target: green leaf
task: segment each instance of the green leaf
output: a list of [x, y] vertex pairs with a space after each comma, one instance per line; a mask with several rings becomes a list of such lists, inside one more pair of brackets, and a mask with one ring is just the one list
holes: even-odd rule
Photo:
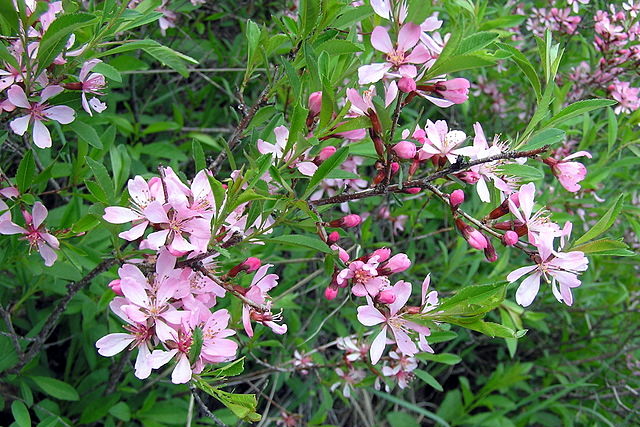
[[73, 14], [67, 14], [59, 16], [53, 21], [44, 34], [39, 45], [37, 57], [38, 71], [34, 75], [38, 75], [40, 71], [49, 66], [53, 61], [62, 51], [66, 44], [71, 33], [83, 27], [93, 24], [96, 20], [95, 16], [87, 13], [75, 13]]
[[29, 187], [33, 181], [35, 174], [35, 170], [36, 168], [33, 156], [33, 152], [28, 150], [20, 162], [17, 171], [15, 181], [20, 193], [24, 193]]
[[39, 388], [41, 388], [44, 392], [53, 397], [60, 400], [75, 401], [79, 400], [78, 392], [70, 385], [62, 381], [53, 378], [41, 376], [32, 376], [31, 378]]
[[437, 380], [432, 375], [425, 371], [420, 369], [416, 369], [412, 372], [424, 382], [429, 385], [436, 390], [442, 392], [443, 388]]
[[596, 224], [574, 243], [574, 246], [587, 242], [597, 237], [609, 229], [613, 224], [618, 215], [622, 209], [625, 195], [621, 194], [603, 216]]
[[249, 19], [246, 24], [246, 33], [248, 48], [248, 67], [247, 72], [251, 71], [253, 65], [255, 65], [260, 57], [259, 53], [259, 44], [261, 35], [261, 31], [260, 27], [256, 23]]
[[356, 22], [361, 22], [365, 19], [374, 14], [373, 9], [368, 4], [363, 6], [355, 7], [349, 6], [344, 8], [342, 14], [336, 19], [334, 21], [332, 25], [336, 28], [342, 28], [350, 25]]
[[310, 249], [320, 252], [325, 253], [332, 253], [332, 251], [322, 240], [308, 236], [302, 235], [284, 235], [269, 239], [265, 242], [269, 243], [280, 244], [299, 247]]
[[320, 13], [321, 2], [317, 0], [301, 0], [299, 9], [300, 11], [300, 21], [302, 24], [302, 37], [305, 37], [310, 34], [314, 30], [319, 17]]
[[510, 338], [517, 338], [516, 332], [512, 329], [500, 324], [492, 322], [486, 322], [482, 320], [477, 320], [471, 323], [467, 323], [461, 322], [459, 325], [465, 328], [480, 332], [491, 337]]
[[328, 176], [331, 171], [332, 171], [342, 164], [347, 158], [349, 150], [348, 146], [346, 147], [342, 147], [320, 165], [314, 174], [311, 178], [302, 198], [305, 199], [312, 193], [320, 182]]
[[499, 28], [506, 28], [506, 29], [518, 26], [527, 18], [525, 15], [509, 15], [507, 16], [503, 16], [492, 20], [484, 21], [480, 24], [480, 30], [489, 30]]
[[92, 214], [87, 214], [74, 223], [71, 230], [75, 233], [82, 233], [90, 230], [94, 228], [100, 224], [100, 220], [96, 216]]
[[189, 73], [186, 63], [197, 64], [198, 61], [188, 56], [160, 44], [157, 44], [152, 46], [143, 46], [141, 49], [150, 55], [164, 65], [173, 69], [179, 73], [184, 77], [188, 77]]
[[516, 64], [526, 76], [534, 90], [537, 99], [540, 100], [542, 96], [542, 87], [539, 79], [537, 70], [532, 64], [527, 57], [522, 54], [519, 50], [507, 44], [501, 43], [495, 43], [499, 48], [511, 54], [510, 59], [516, 63]]
[[564, 140], [566, 133], [562, 130], [554, 128], [548, 128], [534, 134], [529, 140], [521, 149], [528, 150], [533, 150], [548, 145], [550, 146], [555, 144]]
[[363, 47], [356, 44], [352, 42], [345, 40], [337, 39], [333, 39], [325, 42], [315, 47], [316, 52], [321, 52], [325, 51], [332, 55], [337, 55], [355, 53], [363, 51]]
[[[14, 5], [11, 0], [0, 0], [0, 26], [1, 34], [6, 35], [12, 34], [16, 32], [18, 28], [19, 24], [19, 19], [18, 14]], [[18, 68], [17, 64], [15, 68]]]
[[607, 128], [608, 132], [608, 152], [610, 152], [615, 144], [618, 134], [618, 123], [617, 118], [612, 108], [608, 107], [607, 109], [608, 117], [608, 124]]
[[334, 134], [353, 130], [367, 128], [371, 127], [371, 122], [369, 118], [365, 116], [363, 116], [350, 119], [346, 120], [346, 121], [334, 129], [327, 131], [319, 137], [327, 136], [331, 134]]
[[[445, 315], [458, 314], [458, 310], [462, 308], [466, 308], [475, 306], [480, 307], [484, 310], [480, 313], [486, 313], [499, 305], [504, 299], [506, 291], [506, 282], [499, 282], [494, 284], [478, 285], [466, 287], [457, 292], [454, 296], [444, 299], [438, 307], [437, 313], [443, 312]], [[460, 314], [469, 312], [466, 310], [462, 310]]]
[[375, 390], [371, 390], [372, 393], [381, 398], [389, 401], [395, 404], [408, 409], [435, 421], [436, 425], [444, 427], [450, 427], [450, 424], [442, 418], [434, 413], [416, 405], [388, 393], [386, 393], [373, 389]]
[[193, 139], [192, 144], [192, 149], [195, 165], [196, 171], [200, 171], [206, 168], [206, 164], [205, 155], [202, 146], [198, 140]]
[[79, 138], [86, 142], [90, 145], [98, 149], [102, 149], [103, 147], [102, 141], [93, 127], [79, 120], [75, 120], [66, 126], [72, 130], [73, 132], [77, 134]]
[[627, 256], [634, 256], [636, 253], [628, 249], [628, 245], [622, 241], [607, 239], [601, 239], [582, 244], [571, 248], [572, 251], [580, 251], [586, 254], [593, 255]]
[[226, 194], [226, 190], [220, 182], [216, 178], [211, 176], [207, 174], [208, 179], [212, 190], [216, 207], [216, 211], [219, 212], [223, 205], [225, 198]]
[[518, 177], [520, 182], [526, 183], [533, 181], [542, 180], [544, 177], [544, 173], [538, 168], [526, 165], [515, 164], [511, 164], [501, 165], [498, 169], [503, 173], [512, 176]]
[[454, 365], [459, 363], [462, 361], [461, 357], [455, 354], [449, 353], [440, 353], [436, 354], [428, 353], [420, 353], [415, 356], [424, 361], [430, 361], [438, 363], [442, 363], [448, 365]]
[[617, 103], [616, 101], [607, 99], [591, 99], [587, 100], [578, 101], [566, 107], [551, 118], [548, 122], [543, 125], [546, 127], [551, 127], [572, 118], [591, 111], [613, 105]]
[[404, 412], [395, 411], [393, 412], [388, 412], [385, 416], [388, 422], [391, 427], [420, 427], [417, 419], [413, 416], [409, 414]]
[[104, 192], [107, 198], [108, 202], [112, 201], [115, 197], [114, 184], [107, 170], [104, 165], [96, 161], [89, 156], [85, 156], [86, 161], [92, 171], [98, 185]]
[[[18, 63], [16, 59], [8, 50], [4, 44], [4, 43], [0, 42], [0, 60], [2, 60], [14, 67], [16, 69], [20, 69], [20, 65]], [[0, 0], [0, 2], [2, 1], [4, 0]], [[0, 16], [0, 20], [2, 19]]]
[[110, 65], [104, 62], [99, 62], [92, 70], [92, 72], [103, 74], [107, 78], [117, 82], [122, 82], [122, 77], [120, 73], [117, 69]]
[[421, 80], [421, 82], [427, 81], [438, 75], [451, 73], [466, 70], [489, 66], [495, 64], [495, 60], [488, 57], [470, 54], [466, 55], [457, 55], [446, 58], [441, 61], [437, 61], [434, 65], [425, 75]]
[[495, 32], [486, 31], [482, 31], [471, 35], [463, 39], [460, 44], [456, 54], [459, 55], [470, 53], [481, 49], [485, 47], [497, 39], [499, 35]]
[[192, 335], [193, 341], [191, 347], [189, 351], [189, 359], [193, 364], [198, 359], [201, 353], [202, 348], [203, 344], [203, 332], [200, 327], [196, 327], [193, 331]]
[[28, 410], [24, 403], [18, 400], [14, 400], [11, 405], [11, 411], [15, 421], [19, 427], [31, 427], [31, 418]]
[[127, 422], [131, 420], [131, 412], [129, 407], [126, 403], [121, 401], [116, 404], [109, 409], [109, 414], [122, 421]]

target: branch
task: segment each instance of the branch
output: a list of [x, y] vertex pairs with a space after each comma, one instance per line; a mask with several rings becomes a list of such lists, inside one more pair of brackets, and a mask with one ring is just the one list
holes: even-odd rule
[[119, 258], [110, 258], [104, 260], [80, 280], [71, 283], [67, 285], [67, 294], [61, 299], [45, 321], [44, 326], [31, 345], [21, 361], [8, 372], [12, 373], [17, 373], [38, 354], [53, 331], [56, 327], [62, 314], [69, 303], [77, 293], [89, 284], [95, 277], [104, 272], [119, 262]]
[[220, 419], [213, 414], [199, 396], [197, 392], [197, 388], [192, 384], [189, 385], [192, 394], [202, 410], [208, 417], [212, 419], [215, 424], [222, 427], [227, 427], [227, 425], [223, 423]]
[[[272, 85], [267, 85], [261, 93], [259, 97], [242, 119], [232, 134], [228, 142], [228, 147], [229, 151], [233, 150], [240, 140], [244, 132], [259, 109], [268, 101], [272, 87]], [[221, 151], [214, 161], [207, 167], [215, 174], [216, 174], [227, 156], [227, 151]]]
[[527, 157], [534, 157], [548, 150], [550, 146], [545, 146], [535, 150], [523, 151], [509, 151], [484, 158], [465, 162], [457, 162], [450, 166], [434, 173], [424, 178], [407, 181], [401, 184], [396, 184], [371, 188], [358, 192], [347, 194], [343, 194], [314, 201], [309, 202], [316, 206], [320, 206], [330, 204], [338, 204], [343, 202], [392, 193], [402, 192], [407, 188], [428, 188], [429, 183], [437, 179], [445, 177], [450, 174], [462, 171], [476, 165], [487, 163], [499, 160], [512, 159]]
[[5, 323], [8, 330], [7, 336], [9, 336], [14, 347], [17, 355], [20, 361], [24, 361], [24, 353], [20, 344], [18, 334], [16, 333], [11, 320], [10, 312], [2, 306], [0, 304], [0, 313]]

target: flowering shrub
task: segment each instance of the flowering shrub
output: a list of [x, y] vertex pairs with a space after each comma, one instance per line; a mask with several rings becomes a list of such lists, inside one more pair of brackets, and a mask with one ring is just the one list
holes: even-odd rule
[[[533, 2], [497, 6], [472, 1], [303, 0], [286, 8], [261, 1], [243, 8], [232, 2], [106, 1], [85, 3], [16, 0], [0, 2], [0, 122], [0, 229], [2, 342], [6, 353], [0, 360], [7, 415], [17, 425], [141, 424], [146, 425], [249, 422], [306, 425], [345, 425], [419, 425], [422, 421], [445, 425], [556, 425], [559, 418], [600, 419], [611, 411], [622, 423], [638, 411], [621, 401], [616, 382], [606, 403], [595, 409], [568, 401], [564, 407], [551, 404], [591, 381], [606, 389], [612, 385], [595, 370], [584, 376], [553, 358], [548, 378], [529, 379], [534, 368], [550, 362], [531, 349], [548, 339], [561, 351], [570, 340], [563, 327], [585, 314], [585, 340], [594, 339], [591, 317], [602, 313], [603, 329], [617, 329], [610, 316], [637, 311], [637, 281], [617, 281], [604, 290], [615, 262], [620, 276], [635, 277], [638, 219], [632, 175], [638, 156], [637, 20], [640, 4], [606, 7], [583, 0], [540, 5]], [[637, 375], [637, 334], [631, 332], [611, 356], [627, 355], [623, 369]], [[520, 403], [521, 395], [559, 382], [566, 387], [555, 396], [555, 385]], [[478, 375], [464, 365], [481, 361], [489, 368]], [[587, 362], [610, 354], [591, 347]], [[446, 366], [460, 364], [456, 382]], [[540, 408], [521, 413], [527, 401]], [[624, 385], [635, 396], [638, 382]], [[614, 413], [616, 403], [629, 413]]]

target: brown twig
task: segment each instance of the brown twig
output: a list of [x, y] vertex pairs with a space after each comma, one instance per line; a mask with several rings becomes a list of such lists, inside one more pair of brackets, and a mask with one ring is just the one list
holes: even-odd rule
[[320, 206], [330, 204], [338, 204], [343, 202], [392, 193], [402, 192], [407, 188], [428, 188], [430, 182], [448, 175], [465, 170], [473, 166], [500, 160], [513, 159], [527, 157], [534, 157], [548, 150], [550, 146], [545, 146], [535, 150], [523, 151], [509, 151], [484, 158], [465, 162], [457, 162], [447, 168], [435, 172], [424, 178], [406, 181], [402, 185], [396, 184], [385, 186], [380, 186], [353, 193], [343, 194], [309, 202], [316, 206]]

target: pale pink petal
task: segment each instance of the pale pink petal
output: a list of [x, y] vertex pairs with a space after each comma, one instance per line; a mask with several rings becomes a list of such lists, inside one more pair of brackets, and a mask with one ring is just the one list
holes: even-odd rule
[[524, 185], [520, 188], [519, 195], [519, 200], [520, 208], [524, 214], [525, 218], [528, 220], [531, 216], [533, 210], [535, 194], [535, 186], [532, 182]]
[[115, 224], [121, 224], [133, 221], [141, 218], [140, 214], [128, 208], [116, 206], [105, 208], [105, 214], [103, 215], [103, 219], [108, 222]]
[[105, 336], [100, 339], [96, 342], [96, 346], [98, 349], [98, 353], [103, 356], [108, 357], [114, 356], [114, 355], [119, 353], [132, 343], [136, 338], [132, 335], [124, 333], [114, 333]]
[[148, 221], [145, 221], [133, 227], [130, 230], [119, 233], [119, 237], [126, 240], [131, 241], [137, 240], [139, 238], [143, 235], [148, 225]]
[[534, 265], [532, 266], [528, 266], [519, 268], [510, 273], [507, 277], [507, 280], [511, 283], [512, 283], [520, 278], [526, 274], [536, 269], [538, 265]]
[[75, 117], [75, 112], [71, 107], [65, 106], [54, 106], [43, 110], [43, 115], [48, 118], [56, 121], [62, 124], [68, 124], [74, 121]]
[[61, 86], [57, 85], [53, 85], [47, 87], [42, 90], [41, 95], [41, 103], [57, 95], [63, 91], [65, 89]]
[[181, 354], [175, 367], [172, 373], [172, 383], [177, 384], [181, 384], [186, 383], [191, 380], [192, 375], [192, 371], [190, 363], [188, 358], [186, 354]]
[[[375, 64], [366, 65], [359, 67], [358, 72], [359, 79], [358, 82], [361, 85], [373, 83], [380, 81], [391, 67], [390, 63], [373, 63]], [[359, 108], [366, 113], [368, 107], [363, 109], [356, 105]], [[355, 104], [352, 100], [352, 104]]]
[[406, 52], [417, 44], [420, 38], [421, 32], [420, 26], [412, 23], [406, 23], [400, 30], [398, 36], [398, 51]]
[[151, 364], [148, 359], [151, 354], [146, 344], [144, 344], [139, 346], [138, 354], [137, 355], [135, 365], [135, 371], [134, 375], [140, 379], [144, 379], [148, 378], [151, 373], [152, 368]]
[[24, 134], [28, 128], [31, 117], [30, 115], [26, 115], [28, 116], [23, 116], [15, 119], [10, 122], [10, 126], [13, 132], [20, 136], [24, 135]]
[[366, 326], [371, 326], [379, 324], [385, 322], [386, 318], [379, 310], [374, 307], [370, 305], [362, 306], [357, 308], [357, 317], [360, 322], [361, 323]]
[[389, 0], [371, 0], [370, 3], [375, 13], [383, 18], [387, 19], [391, 19], [391, 6]]
[[372, 343], [370, 349], [370, 353], [371, 363], [375, 365], [380, 359], [384, 351], [386, 344], [386, 333], [388, 327], [384, 326], [381, 331], [376, 337]]
[[45, 125], [39, 120], [35, 120], [33, 130], [33, 140], [36, 146], [40, 148], [46, 148], [51, 147], [52, 143], [51, 136], [49, 131]]
[[371, 43], [374, 48], [379, 51], [389, 54], [394, 51], [392, 43], [386, 28], [379, 26], [377, 26], [373, 31], [371, 35]]
[[0, 234], [6, 235], [19, 234], [28, 234], [27, 230], [15, 224], [10, 221], [6, 220], [7, 221], [0, 221]]
[[40, 254], [44, 261], [45, 266], [49, 267], [53, 265], [57, 259], [58, 255], [51, 247], [46, 244], [39, 242], [38, 245], [38, 250]]
[[157, 201], [153, 201], [145, 208], [143, 212], [146, 218], [152, 223], [160, 224], [169, 222], [168, 218], [162, 203]]
[[401, 308], [405, 306], [411, 294], [412, 287], [411, 283], [400, 280], [393, 287], [393, 292], [396, 297], [395, 301], [389, 305], [391, 316], [395, 315]]
[[431, 55], [427, 48], [423, 44], [419, 44], [412, 50], [411, 54], [405, 57], [405, 61], [411, 63], [418, 64], [422, 64], [426, 62], [431, 59]]
[[418, 350], [414, 342], [410, 338], [402, 329], [398, 328], [391, 327], [392, 332], [399, 350], [406, 355], [411, 355], [416, 354]]
[[390, 83], [385, 92], [385, 107], [387, 107], [396, 99], [398, 92], [398, 87], [396, 82], [395, 80]]
[[522, 306], [525, 307], [529, 306], [535, 298], [539, 290], [540, 285], [541, 273], [537, 272], [526, 278], [526, 279], [521, 283], [516, 292], [516, 302]]
[[178, 352], [177, 348], [169, 351], [158, 350], [154, 350], [147, 358], [150, 364], [153, 369], [157, 369], [168, 363]]
[[24, 90], [19, 86], [15, 85], [7, 90], [7, 97], [11, 103], [17, 107], [28, 109], [32, 106], [31, 105], [26, 96]]
[[288, 140], [289, 134], [289, 130], [284, 126], [279, 126], [274, 129], [274, 132], [276, 136], [276, 144], [278, 148], [279, 146], [281, 153], [285, 148]]
[[40, 202], [36, 202], [33, 207], [32, 212], [32, 216], [33, 224], [34, 228], [38, 229], [42, 224], [46, 218], [48, 214], [46, 207]]
[[300, 162], [296, 167], [300, 173], [306, 176], [313, 176], [316, 171], [318, 167], [315, 163], [311, 162]]

